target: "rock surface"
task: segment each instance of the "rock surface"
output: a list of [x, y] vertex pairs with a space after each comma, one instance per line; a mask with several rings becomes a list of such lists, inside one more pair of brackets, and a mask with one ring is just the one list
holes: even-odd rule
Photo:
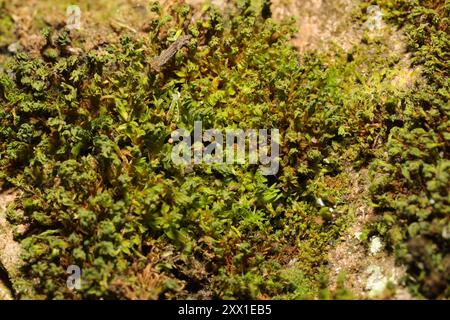
[[17, 272], [17, 269], [20, 263], [20, 256], [21, 248], [19, 243], [14, 240], [12, 229], [6, 219], [6, 210], [8, 205], [15, 199], [16, 195], [13, 191], [0, 192], [0, 300], [11, 299], [13, 296], [8, 284], [8, 279], [11, 280]]

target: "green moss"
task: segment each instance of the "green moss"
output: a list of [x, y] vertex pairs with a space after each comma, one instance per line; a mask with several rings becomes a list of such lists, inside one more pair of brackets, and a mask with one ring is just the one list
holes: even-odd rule
[[412, 61], [414, 65], [421, 65], [423, 75], [427, 81], [420, 84], [408, 95], [397, 100], [397, 104], [401, 106], [401, 118], [390, 131], [384, 155], [372, 163], [373, 183], [372, 192], [380, 217], [374, 229], [386, 237], [399, 260], [408, 265], [410, 285], [415, 293], [430, 298], [448, 298], [450, 294], [450, 242], [446, 232], [450, 223], [450, 149], [449, 100], [450, 94], [449, 77], [450, 31], [449, 27], [450, 1], [381, 1], [387, 9], [387, 18], [403, 27], [409, 39], [409, 48], [413, 56]]
[[[16, 286], [22, 295], [44, 295], [49, 298], [129, 297], [140, 288], [127, 273], [130, 266], [137, 266], [137, 274], [144, 271], [149, 252], [154, 252], [155, 273], [163, 280], [155, 283], [154, 291], [161, 297], [196, 297], [201, 291], [220, 298], [297, 297], [316, 294], [314, 279], [325, 262], [330, 241], [337, 238], [346, 224], [345, 211], [320, 225], [315, 218], [321, 216], [315, 199], [320, 196], [332, 203], [335, 199], [328, 197], [326, 188], [313, 179], [338, 171], [334, 162], [323, 162], [333, 149], [298, 145], [296, 151], [283, 157], [284, 168], [278, 177], [263, 177], [253, 166], [210, 167], [202, 164], [189, 173], [173, 165], [169, 157], [172, 146], [168, 141], [172, 129], [183, 127], [191, 131], [195, 119], [211, 127], [278, 128], [286, 135], [293, 130], [316, 136], [320, 144], [326, 145], [338, 136], [338, 125], [315, 131], [315, 124], [302, 127], [298, 120], [309, 116], [312, 123], [321, 121], [321, 103], [330, 99], [335, 83], [326, 80], [335, 72], [324, 70], [318, 57], [310, 57], [302, 63], [288, 42], [292, 26], [276, 24], [261, 17], [244, 4], [227, 18], [210, 8], [203, 19], [190, 26], [188, 31], [193, 37], [187, 47], [180, 50], [158, 75], [149, 67], [152, 59], [170, 44], [182, 30], [187, 10], [174, 10], [171, 20], [162, 15], [147, 39], [123, 37], [119, 44], [107, 44], [82, 56], [72, 56], [63, 49], [69, 42], [54, 41], [50, 31], [44, 60], [18, 55], [9, 63], [16, 78], [1, 75], [2, 94], [0, 164], [5, 183], [24, 191], [15, 208], [25, 211], [23, 217], [15, 214], [14, 223], [28, 223], [36, 231], [22, 239], [26, 264], [23, 270], [23, 282]], [[72, 263], [83, 268], [83, 288], [73, 293], [65, 287], [66, 269]], [[303, 105], [313, 84], [324, 89], [307, 111]], [[174, 94], [180, 94], [176, 116], [169, 111]], [[295, 272], [289, 262], [300, 256]], [[298, 91], [298, 83], [305, 83], [306, 92]], [[332, 117], [345, 119], [336, 108]], [[285, 149], [297, 142], [286, 142]], [[274, 41], [274, 33], [283, 34]], [[298, 170], [305, 165], [308, 171]]]
[[[23, 243], [25, 264], [20, 278], [13, 283], [20, 297], [65, 298], [273, 298], [277, 299], [324, 298], [352, 298], [342, 277], [333, 293], [326, 288], [327, 251], [337, 243], [352, 221], [355, 204], [351, 202], [351, 173], [371, 164], [372, 198], [380, 217], [371, 232], [385, 235], [399, 258], [410, 265], [410, 273], [418, 282], [415, 292], [434, 297], [449, 295], [436, 279], [445, 283], [448, 243], [440, 236], [448, 224], [448, 85], [442, 80], [449, 77], [439, 54], [446, 51], [444, 34], [438, 47], [425, 45], [416, 51], [414, 63], [425, 63], [427, 80], [411, 94], [391, 84], [401, 71], [397, 66], [402, 53], [389, 52], [386, 40], [367, 38], [346, 53], [338, 50], [331, 55], [310, 53], [300, 56], [288, 42], [294, 30], [290, 24], [276, 24], [270, 19], [266, 1], [255, 7], [242, 0], [225, 15], [210, 7], [197, 21], [187, 26], [194, 13], [185, 6], [165, 10], [154, 5], [155, 16], [146, 35], [123, 33], [120, 42], [107, 42], [92, 50], [75, 56], [68, 48], [78, 37], [63, 30], [47, 30], [42, 59], [18, 54], [4, 65], [13, 73], [0, 75], [0, 178], [5, 186], [23, 191], [8, 215], [12, 224], [28, 224], [33, 231], [17, 236]], [[172, 164], [170, 134], [176, 128], [193, 129], [194, 120], [202, 120], [205, 128], [280, 128], [281, 137], [281, 171], [275, 176], [263, 177], [253, 165], [199, 165], [189, 170]], [[150, 62], [184, 33], [192, 37], [157, 73]], [[82, 290], [70, 291], [66, 286], [66, 268], [74, 263], [83, 269]], [[394, 19], [410, 25], [415, 18], [406, 4], [386, 6]], [[426, 43], [430, 40], [423, 35], [414, 41]]]

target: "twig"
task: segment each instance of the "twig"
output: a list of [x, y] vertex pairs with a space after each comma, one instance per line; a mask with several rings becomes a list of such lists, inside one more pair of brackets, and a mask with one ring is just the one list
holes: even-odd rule
[[160, 72], [162, 67], [163, 66], [175, 55], [177, 51], [181, 49], [191, 38], [191, 36], [189, 35], [185, 35], [181, 36], [165, 50], [161, 53], [158, 57], [154, 58], [150, 64], [153, 69], [157, 72]]

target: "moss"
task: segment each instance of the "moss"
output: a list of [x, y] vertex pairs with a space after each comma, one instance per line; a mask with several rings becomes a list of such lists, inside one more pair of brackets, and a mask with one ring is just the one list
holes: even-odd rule
[[[291, 24], [278, 24], [270, 19], [266, 1], [254, 6], [248, 1], [238, 1], [225, 15], [210, 7], [192, 24], [192, 11], [186, 5], [167, 9], [152, 5], [153, 17], [144, 34], [120, 27], [121, 41], [106, 41], [93, 49], [73, 53], [69, 48], [85, 44], [77, 33], [47, 29], [42, 58], [19, 53], [4, 64], [13, 73], [0, 75], [0, 178], [5, 186], [17, 188], [23, 193], [9, 213], [11, 224], [28, 224], [34, 232], [18, 235], [25, 252], [21, 279], [13, 283], [20, 297], [59, 298], [273, 298], [277, 299], [324, 298], [353, 298], [342, 277], [333, 293], [326, 288], [327, 252], [337, 243], [352, 221], [355, 203], [349, 200], [352, 173], [370, 165], [373, 181], [370, 192], [380, 218], [366, 236], [379, 233], [387, 238], [399, 258], [410, 265], [410, 273], [420, 284], [412, 290], [431, 297], [446, 297], [446, 273], [448, 245], [440, 236], [448, 223], [448, 103], [448, 89], [442, 79], [448, 76], [438, 52], [445, 52], [446, 41], [439, 47], [425, 45], [416, 51], [414, 63], [425, 63], [427, 81], [411, 93], [391, 82], [404, 73], [398, 66], [402, 53], [389, 51], [387, 40], [367, 36], [347, 53], [336, 49], [332, 56], [315, 52], [299, 55], [289, 42], [294, 30]], [[181, 169], [170, 160], [170, 133], [178, 127], [193, 131], [194, 120], [202, 120], [205, 127], [224, 128], [280, 128], [281, 137], [281, 161], [279, 174], [265, 178], [253, 165], [202, 165]], [[156, 71], [151, 62], [183, 35], [190, 35], [189, 41]], [[406, 3], [386, 6], [394, 20], [411, 25], [415, 19]], [[68, 265], [78, 265], [83, 269], [82, 290], [70, 291], [66, 286]], [[426, 45], [429, 38], [413, 38]]]
[[[124, 297], [124, 290], [139, 290], [132, 278], [126, 276], [129, 267], [135, 264], [138, 273], [145, 269], [149, 252], [158, 252], [154, 257], [155, 271], [162, 280], [155, 283], [158, 297], [195, 297], [202, 291], [219, 298], [296, 297], [315, 294], [314, 278], [325, 261], [330, 240], [338, 237], [345, 225], [345, 216], [328, 219], [325, 224], [316, 224], [315, 216], [320, 216], [315, 197], [328, 198], [324, 187], [316, 184], [314, 179], [337, 169], [322, 161], [332, 151], [302, 146], [294, 153], [284, 156], [285, 167], [278, 177], [265, 178], [252, 166], [221, 168], [199, 166], [189, 173], [175, 166], [168, 157], [172, 146], [168, 141], [173, 127], [192, 129], [193, 121], [201, 118], [205, 124], [218, 128], [239, 125], [251, 128], [280, 128], [286, 135], [298, 125], [293, 120], [308, 116], [313, 121], [320, 121], [320, 113], [302, 109], [305, 93], [296, 93], [298, 83], [316, 83], [324, 89], [321, 99], [325, 101], [335, 85], [322, 79], [332, 75], [320, 70], [321, 62], [316, 56], [301, 62], [288, 43], [291, 25], [277, 25], [244, 5], [227, 18], [210, 8], [202, 19], [183, 31], [187, 10], [173, 9], [170, 20], [163, 16], [150, 32], [150, 38], [125, 37], [117, 44], [107, 44], [82, 56], [71, 55], [65, 48], [72, 39], [60, 42], [62, 32], [48, 32], [45, 61], [20, 54], [9, 62], [16, 79], [2, 75], [1, 144], [1, 167], [5, 183], [23, 190], [23, 196], [15, 206], [25, 214], [16, 223], [29, 223], [37, 232], [22, 238], [26, 264], [23, 270], [23, 281], [17, 287], [21, 296], [43, 295], [49, 298]], [[194, 37], [156, 74], [151, 67], [151, 61], [184, 31]], [[83, 288], [73, 293], [65, 287], [66, 269], [72, 263], [83, 268]], [[324, 129], [328, 134], [316, 132], [317, 139], [325, 145], [337, 134], [337, 127]], [[168, 113], [174, 93], [180, 95], [176, 117]], [[301, 259], [294, 274], [288, 262], [299, 255]], [[301, 129], [307, 136], [312, 134], [313, 126]], [[314, 70], [317, 74], [311, 78], [306, 69]], [[307, 172], [298, 171], [302, 164], [309, 168]], [[300, 274], [305, 284], [295, 283]], [[284, 34], [274, 41], [273, 33]], [[320, 108], [320, 100], [310, 102]], [[39, 277], [39, 284], [30, 284]]]

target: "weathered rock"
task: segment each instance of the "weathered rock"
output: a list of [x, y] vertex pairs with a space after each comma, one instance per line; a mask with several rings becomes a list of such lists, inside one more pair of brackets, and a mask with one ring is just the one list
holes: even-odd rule
[[0, 276], [0, 299], [12, 299], [13, 295], [8, 282], [9, 279], [12, 283], [17, 275], [20, 262], [21, 245], [14, 240], [12, 229], [6, 218], [6, 207], [15, 199], [16, 195], [13, 191], [0, 192]]

